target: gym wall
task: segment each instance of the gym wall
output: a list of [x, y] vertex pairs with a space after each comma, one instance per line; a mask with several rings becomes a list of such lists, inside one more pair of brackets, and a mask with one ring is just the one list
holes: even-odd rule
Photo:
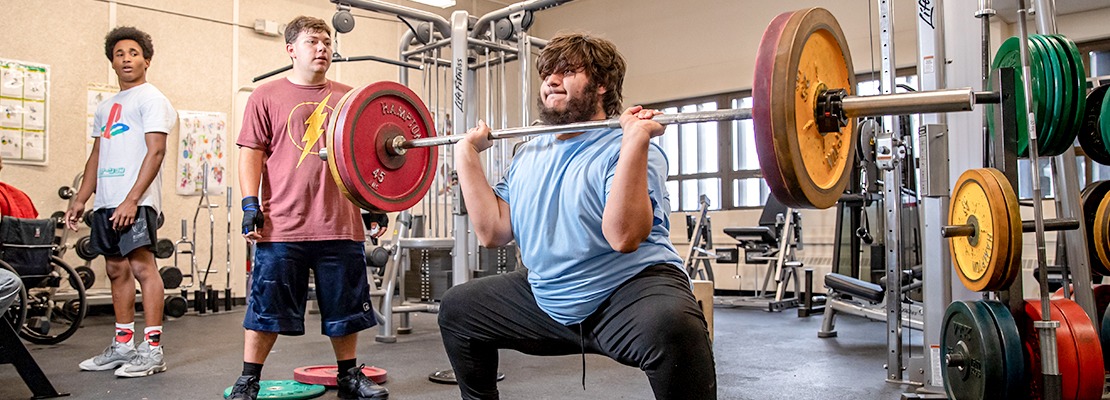
[[[117, 0], [2, 0], [8, 36], [0, 51], [0, 58], [50, 65], [48, 118], [49, 140], [48, 165], [34, 166], [5, 163], [0, 179], [27, 192], [44, 218], [68, 205], [55, 193], [60, 186], [72, 184], [74, 176], [82, 172], [86, 158], [86, 92], [89, 84], [116, 84], [116, 77], [103, 53], [103, 37], [114, 26], [135, 26], [152, 35], [155, 51], [147, 78], [168, 97], [177, 110], [225, 112], [228, 116], [228, 143], [233, 143], [238, 134], [243, 104], [252, 88], [263, 82], [251, 83], [253, 77], [289, 64], [282, 37], [264, 36], [253, 31], [254, 20], [262, 19], [284, 24], [297, 15], [310, 15], [330, 21], [336, 7], [327, 0]], [[371, 55], [397, 59], [400, 37], [408, 27], [392, 16], [356, 10], [356, 30], [340, 37], [336, 49], [346, 56]], [[163, 210], [167, 219], [158, 236], [176, 241], [181, 238], [181, 219], [192, 221], [200, 196], [177, 196], [174, 185], [179, 149], [177, 129], [169, 135], [162, 175]], [[237, 298], [244, 295], [244, 241], [239, 234], [241, 217], [237, 176], [237, 148], [229, 145], [225, 183], [233, 187], [231, 286]], [[333, 63], [329, 78], [357, 87], [381, 80], [397, 80], [397, 67], [373, 62]], [[211, 196], [210, 201], [221, 206], [213, 210], [215, 222], [214, 247], [211, 252], [213, 270], [207, 282], [215, 288], [224, 288], [227, 220], [226, 195]], [[197, 221], [196, 245], [198, 269], [202, 269], [210, 262], [208, 214], [203, 209]], [[479, 15], [505, 6], [484, 0], [460, 0], [457, 7]], [[96, 287], [108, 287], [101, 259], [91, 265], [98, 274]], [[448, 16], [450, 11], [420, 6], [405, 0], [391, 2]], [[85, 264], [70, 250], [64, 259], [73, 266]], [[83, 225], [80, 232], [70, 234], [69, 243], [89, 233]], [[182, 256], [183, 272], [188, 273], [188, 260]], [[174, 264], [171, 259], [158, 261], [160, 266]], [[421, 82], [418, 72], [412, 76], [412, 82]], [[283, 79], [285, 73], [268, 79]]]

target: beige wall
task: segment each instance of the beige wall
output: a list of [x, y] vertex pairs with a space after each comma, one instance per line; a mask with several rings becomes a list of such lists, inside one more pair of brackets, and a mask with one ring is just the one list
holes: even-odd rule
[[[230, 142], [237, 136], [242, 104], [253, 77], [288, 64], [282, 38], [259, 35], [252, 30], [255, 18], [284, 23], [298, 15], [316, 16], [330, 22], [336, 6], [326, 0], [126, 0], [122, 1], [88, 0], [2, 0], [7, 31], [11, 33], [0, 51], [0, 57], [49, 65], [49, 163], [43, 167], [5, 163], [0, 179], [26, 191], [44, 217], [67, 206], [55, 193], [60, 186], [69, 185], [85, 164], [85, 97], [88, 84], [117, 84], [103, 52], [103, 37], [113, 26], [133, 25], [152, 35], [156, 50], [147, 79], [165, 93], [177, 110], [212, 111], [228, 113]], [[352, 33], [340, 36], [337, 49], [345, 56], [373, 55], [397, 59], [399, 38], [407, 28], [392, 16], [355, 10], [356, 26]], [[175, 195], [174, 180], [179, 148], [176, 129], [170, 135], [163, 171], [163, 206], [167, 221], [158, 236], [177, 240], [181, 237], [180, 219], [192, 220], [200, 197]], [[222, 207], [213, 211], [215, 223], [214, 248], [209, 253], [208, 214], [202, 209], [196, 237], [198, 265], [202, 269], [211, 259], [214, 271], [207, 282], [217, 288], [224, 288], [227, 234], [226, 197], [218, 196], [211, 201]], [[235, 186], [231, 241], [233, 278], [232, 283], [236, 296], [242, 296], [245, 246], [237, 233], [241, 218], [236, 170], [237, 154], [233, 146], [229, 152], [227, 184]], [[372, 62], [334, 63], [330, 77], [356, 87], [380, 80], [397, 80], [397, 67]], [[461, 0], [458, 7], [479, 14], [504, 6], [482, 0]], [[96, 288], [108, 287], [101, 260], [91, 265], [98, 274]], [[450, 11], [424, 7], [404, 0], [395, 3], [448, 16]], [[64, 258], [73, 266], [85, 264], [70, 250]], [[85, 227], [68, 238], [69, 243], [89, 233]], [[159, 265], [173, 264], [172, 260], [159, 260]]]

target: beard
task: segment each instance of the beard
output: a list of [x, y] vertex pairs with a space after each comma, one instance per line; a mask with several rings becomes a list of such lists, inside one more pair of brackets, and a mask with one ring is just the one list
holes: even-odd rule
[[546, 125], [563, 125], [578, 122], [588, 121], [596, 114], [600, 100], [597, 95], [587, 95], [595, 93], [598, 86], [597, 84], [591, 84], [582, 91], [583, 95], [579, 96], [568, 97], [566, 110], [560, 111], [554, 108], [549, 108], [543, 102], [542, 95], [536, 99], [540, 115], [540, 120]]

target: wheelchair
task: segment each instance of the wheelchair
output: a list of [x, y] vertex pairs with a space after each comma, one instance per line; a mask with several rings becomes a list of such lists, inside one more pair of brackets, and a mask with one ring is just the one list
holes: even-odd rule
[[[22, 338], [34, 344], [57, 344], [72, 336], [80, 326], [87, 312], [86, 282], [81, 274], [60, 258], [64, 253], [64, 222], [57, 218], [39, 219], [24, 219], [5, 216], [0, 219], [0, 268], [8, 269], [19, 276], [24, 286], [17, 301], [8, 310], [6, 317]], [[63, 233], [55, 235], [59, 228]]]

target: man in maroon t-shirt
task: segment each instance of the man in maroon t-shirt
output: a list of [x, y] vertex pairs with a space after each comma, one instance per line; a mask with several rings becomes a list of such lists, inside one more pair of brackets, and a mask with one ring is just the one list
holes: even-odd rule
[[245, 331], [244, 368], [228, 399], [256, 399], [262, 366], [278, 335], [302, 335], [310, 269], [314, 272], [316, 297], [320, 308], [323, 334], [330, 337], [338, 366], [339, 397], [343, 399], [387, 399], [388, 390], [371, 382], [356, 364], [357, 333], [376, 324], [370, 301], [363, 243], [365, 239], [359, 209], [344, 198], [330, 176], [327, 164], [318, 155], [328, 119], [338, 101], [351, 87], [325, 78], [331, 62], [332, 46], [329, 27], [320, 19], [301, 16], [290, 22], [285, 31], [286, 51], [293, 63], [292, 75], [259, 86], [249, 98], [238, 140], [240, 189], [243, 195], [243, 235], [257, 244], [244, 325]]

